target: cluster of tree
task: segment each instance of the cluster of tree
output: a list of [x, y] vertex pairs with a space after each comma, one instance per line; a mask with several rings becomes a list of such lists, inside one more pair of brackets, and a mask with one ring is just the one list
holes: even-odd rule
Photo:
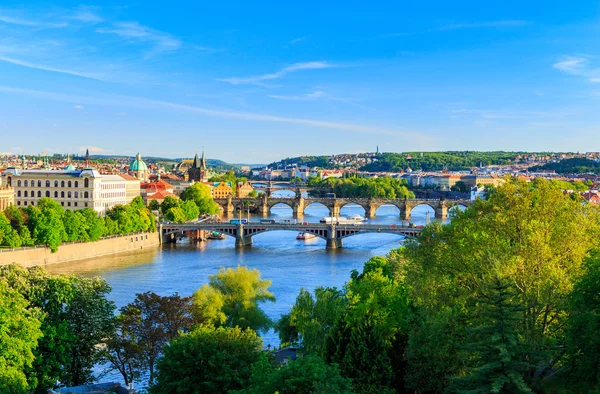
[[[545, 184], [545, 182], [549, 182], [551, 187], [561, 190], [584, 191], [588, 191], [593, 182], [589, 181], [585, 183], [579, 181], [575, 181], [571, 182], [563, 180], [551, 179], [551, 180], [542, 182]], [[533, 182], [533, 186], [536, 188], [542, 178], [536, 178]]]
[[335, 168], [331, 164], [328, 156], [299, 156], [301, 157], [288, 158], [272, 163], [267, 166], [270, 168], [286, 168], [290, 166], [296, 165], [298, 167], [307, 167], [311, 168], [315, 167], [322, 168]]
[[0, 342], [0, 392], [13, 394], [31, 393], [46, 393], [49, 388], [54, 388], [58, 383], [70, 386], [93, 382], [92, 370], [100, 354], [99, 346], [112, 330], [114, 304], [105, 298], [110, 289], [105, 281], [95, 278], [84, 278], [67, 275], [51, 276], [39, 267], [27, 269], [14, 265], [0, 267]]
[[360, 178], [356, 177], [344, 178], [336, 178], [330, 177], [322, 180], [315, 178], [311, 178], [307, 181], [309, 186], [325, 188], [330, 190], [313, 190], [309, 191], [310, 195], [314, 197], [319, 196], [326, 196], [331, 191], [339, 198], [345, 197], [350, 198], [367, 198], [371, 197], [376, 198], [414, 198], [415, 196], [407, 187], [407, 180], [388, 177], [374, 178]]
[[487, 201], [478, 200], [463, 212], [456, 212], [451, 223], [443, 226], [437, 222], [427, 226], [417, 239], [384, 257], [375, 257], [366, 263], [362, 273], [353, 272], [343, 289], [317, 288], [314, 295], [302, 289], [292, 310], [276, 324], [282, 341], [300, 346], [308, 354], [322, 357], [328, 363], [337, 363], [343, 377], [352, 378], [354, 392], [483, 393], [532, 393], [597, 392], [600, 385], [599, 365], [600, 283], [600, 211], [565, 195], [549, 181], [541, 180], [533, 187], [519, 180], [510, 180], [492, 192]]
[[172, 197], [166, 197], [160, 205], [157, 200], [151, 200], [147, 207], [154, 211], [160, 211], [166, 220], [173, 222], [184, 222], [197, 219], [200, 215], [209, 214], [215, 214], [219, 212], [219, 206], [214, 201], [211, 195], [210, 190], [207, 186], [201, 183], [196, 183], [185, 189], [181, 194], [180, 199]]
[[548, 163], [540, 166], [531, 167], [530, 171], [545, 171], [549, 170], [561, 174], [580, 174], [587, 173], [600, 174], [600, 162], [584, 158], [571, 158], [552, 163]]
[[465, 151], [450, 151], [448, 152], [416, 152], [394, 153], [383, 153], [377, 156], [377, 160], [364, 166], [360, 169], [364, 171], [385, 172], [394, 172], [405, 171], [408, 167], [414, 170], [433, 171], [439, 171], [445, 169], [453, 171], [464, 170], [480, 166], [509, 164], [514, 162], [515, 158], [522, 152], [505, 152], [501, 151], [489, 152]]
[[109, 210], [104, 218], [99, 217], [95, 211], [90, 208], [74, 211], [65, 209], [54, 200], [47, 198], [41, 198], [36, 206], [30, 205], [26, 208], [9, 207], [6, 211], [0, 213], [0, 245], [13, 248], [22, 246], [45, 245], [55, 252], [62, 242], [83, 241], [96, 241], [103, 236], [146, 231], [156, 232], [154, 217], [145, 206], [141, 197], [137, 197], [130, 204], [116, 206]]

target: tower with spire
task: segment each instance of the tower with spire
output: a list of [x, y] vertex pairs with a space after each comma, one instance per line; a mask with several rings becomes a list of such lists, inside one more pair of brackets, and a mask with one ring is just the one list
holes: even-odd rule
[[90, 156], [89, 153], [89, 149], [86, 149], [85, 160], [86, 169], [88, 166], [89, 168], [89, 160]]
[[207, 168], [205, 155], [203, 150], [201, 159], [198, 158], [198, 154], [196, 153], [191, 167], [188, 170], [188, 180], [197, 182], [201, 182], [206, 181], [208, 177], [207, 174]]

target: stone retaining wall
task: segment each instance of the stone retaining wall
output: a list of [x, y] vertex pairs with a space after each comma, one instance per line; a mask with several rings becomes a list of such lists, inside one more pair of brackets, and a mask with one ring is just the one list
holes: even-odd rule
[[141, 233], [105, 238], [95, 242], [64, 243], [60, 245], [56, 253], [51, 253], [50, 249], [43, 247], [35, 247], [21, 248], [12, 250], [8, 249], [0, 249], [0, 265], [4, 265], [14, 263], [27, 267], [52, 264], [86, 259], [145, 248], [158, 246], [160, 244], [159, 233]]

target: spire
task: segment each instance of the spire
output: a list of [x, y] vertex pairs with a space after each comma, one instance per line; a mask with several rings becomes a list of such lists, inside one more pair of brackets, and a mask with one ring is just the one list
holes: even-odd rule
[[201, 167], [202, 169], [206, 169], [206, 161], [204, 151], [204, 149], [202, 153], [201, 163]]
[[86, 149], [85, 159], [86, 163], [86, 167], [90, 166], [89, 165], [89, 157], [90, 157], [89, 153], [89, 149]]
[[198, 154], [196, 153], [193, 161], [192, 168], [199, 168], [199, 163]]

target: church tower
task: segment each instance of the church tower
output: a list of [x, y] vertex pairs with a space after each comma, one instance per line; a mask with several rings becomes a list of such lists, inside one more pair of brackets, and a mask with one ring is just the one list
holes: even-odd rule
[[205, 156], [203, 151], [201, 160], [198, 158], [198, 154], [195, 155], [192, 165], [188, 170], [188, 178], [190, 181], [201, 182], [205, 181], [207, 178], [207, 169]]

